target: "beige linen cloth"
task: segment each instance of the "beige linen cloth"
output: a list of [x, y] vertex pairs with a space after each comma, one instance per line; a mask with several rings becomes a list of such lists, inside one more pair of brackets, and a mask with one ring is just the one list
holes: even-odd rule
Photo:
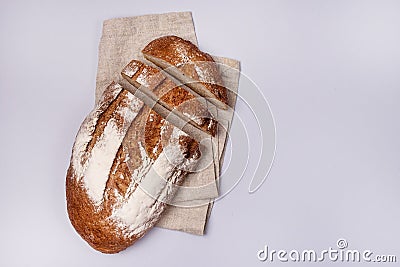
[[[120, 75], [121, 70], [134, 58], [149, 63], [143, 58], [141, 51], [145, 45], [156, 38], [166, 35], [175, 35], [191, 41], [197, 45], [197, 41], [191, 12], [175, 12], [171, 13], [124, 18], [117, 18], [104, 21], [102, 35], [99, 46], [98, 67], [96, 82], [96, 103], [107, 86], [113, 81], [129, 86]], [[207, 184], [204, 190], [180, 190], [174, 200], [175, 205], [170, 205], [156, 226], [164, 228], [182, 231], [203, 236], [208, 218], [212, 209], [213, 201], [218, 195], [218, 184], [216, 180], [219, 176], [222, 164], [224, 147], [227, 133], [224, 129], [229, 129], [233, 114], [232, 110], [222, 114], [218, 113], [218, 118], [223, 122], [219, 128], [217, 138], [213, 140], [214, 161], [209, 166], [200, 172], [189, 174], [185, 180], [184, 187], [197, 188]], [[234, 92], [229, 94], [229, 103], [232, 108], [235, 104], [239, 78], [239, 61], [225, 58], [213, 57], [217, 62], [228, 66], [227, 71], [222, 71], [222, 77], [225, 85]]]

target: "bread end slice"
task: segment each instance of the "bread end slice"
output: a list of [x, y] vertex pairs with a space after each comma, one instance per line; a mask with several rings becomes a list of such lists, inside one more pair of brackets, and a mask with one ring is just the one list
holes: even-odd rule
[[228, 109], [228, 103], [227, 90], [222, 84], [222, 80], [217, 65], [210, 55], [201, 51], [193, 43], [176, 36], [164, 36], [150, 42], [142, 51], [145, 58], [164, 70], [169, 74], [177, 79], [191, 89], [198, 95], [203, 97], [219, 108], [224, 109]]

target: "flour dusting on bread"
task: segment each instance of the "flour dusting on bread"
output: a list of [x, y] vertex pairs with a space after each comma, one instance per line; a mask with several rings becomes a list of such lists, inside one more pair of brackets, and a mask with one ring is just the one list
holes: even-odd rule
[[[104, 92], [95, 109], [86, 117], [79, 130], [73, 148], [70, 166], [67, 172], [66, 187], [67, 209], [70, 220], [75, 229], [88, 244], [97, 250], [106, 253], [116, 253], [125, 249], [135, 242], [154, 226], [189, 172], [193, 172], [201, 157], [200, 144], [181, 130], [169, 122], [141, 101], [118, 84], [113, 82]], [[202, 52], [191, 43], [176, 36], [166, 36], [152, 41], [143, 50], [145, 56], [164, 68], [172, 65], [180, 71], [178, 77], [189, 77], [199, 85], [198, 89], [224, 107], [226, 106], [226, 88], [217, 85], [221, 78], [211, 56]], [[147, 92], [159, 100], [156, 105], [182, 113], [182, 117], [189, 118], [189, 123], [215, 137], [217, 124], [205, 105], [196, 99], [194, 94], [179, 86], [158, 69], [133, 59], [122, 71], [122, 75], [141, 92]], [[211, 63], [210, 67], [201, 65], [200, 61]]]
[[[163, 120], [150, 121], [151, 116], [159, 116], [133, 95], [119, 85], [113, 83], [105, 91], [99, 103], [84, 121], [78, 133], [73, 149], [70, 167], [67, 176], [67, 202], [68, 212], [71, 221], [78, 233], [94, 248], [105, 253], [115, 253], [124, 249], [140, 238], [156, 223], [167, 206], [166, 202], [170, 201], [187, 173], [197, 164], [200, 154], [197, 142], [182, 131]], [[149, 153], [145, 147], [154, 141], [160, 149]], [[152, 123], [151, 127], [147, 127], [147, 123]]]
[[76, 177], [78, 180], [82, 179], [89, 195], [96, 206], [100, 205], [102, 201], [106, 185], [114, 159], [125, 135], [132, 121], [136, 116], [142, 105], [141, 101], [136, 98], [131, 94], [126, 91], [122, 92], [122, 87], [117, 84], [112, 84], [105, 92], [104, 97], [111, 95], [113, 99], [109, 103], [116, 100], [117, 97], [122, 97], [121, 103], [117, 107], [107, 122], [103, 121], [101, 123], [106, 125], [98, 137], [91, 150], [89, 155], [82, 157], [87, 146], [92, 139], [98, 120], [99, 115], [106, 111], [101, 108], [104, 98], [101, 103], [88, 117], [87, 126], [84, 122], [79, 132], [73, 150], [77, 154], [73, 155], [74, 161], [73, 165], [76, 172]]

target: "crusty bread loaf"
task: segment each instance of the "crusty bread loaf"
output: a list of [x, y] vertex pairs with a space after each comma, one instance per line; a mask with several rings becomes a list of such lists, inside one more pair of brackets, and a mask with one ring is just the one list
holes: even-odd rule
[[191, 93], [175, 84], [172, 80], [165, 76], [162, 72], [155, 68], [133, 59], [122, 71], [121, 74], [127, 81], [144, 92], [153, 92], [156, 97], [158, 102], [169, 110], [175, 110], [184, 116], [188, 117], [190, 123], [197, 128], [206, 132], [215, 137], [217, 123], [204, 105], [197, 101]]
[[86, 242], [95, 249], [104, 253], [116, 253], [128, 247], [145, 234], [158, 220], [168, 201], [172, 198], [176, 190], [176, 186], [182, 183], [185, 176], [196, 164], [200, 156], [199, 144], [177, 128], [169, 124], [163, 119], [156, 116], [148, 107], [118, 84], [112, 83], [105, 91], [97, 106], [86, 118], [80, 128], [73, 147], [71, 160], [66, 179], [66, 188], [67, 208], [70, 220], [76, 230]]
[[191, 42], [176, 36], [164, 36], [150, 42], [142, 51], [144, 57], [163, 69], [167, 72], [186, 85], [199, 95], [205, 97], [219, 108], [227, 109], [227, 105], [228, 99], [227, 94], [227, 90], [224, 86], [216, 63], [210, 55], [201, 51]]

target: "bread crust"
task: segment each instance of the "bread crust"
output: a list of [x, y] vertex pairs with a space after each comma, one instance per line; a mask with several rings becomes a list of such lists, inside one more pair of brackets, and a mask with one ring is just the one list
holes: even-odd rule
[[163, 106], [170, 110], [175, 109], [190, 120], [191, 124], [203, 131], [213, 136], [216, 135], [217, 122], [204, 105], [195, 99], [195, 96], [186, 90], [178, 86], [162, 72], [157, 69], [137, 60], [133, 60], [122, 70], [121, 74], [128, 82], [143, 91], [153, 91], [159, 99]]
[[[173, 197], [175, 191], [171, 186], [181, 184], [188, 172], [168, 163], [163, 163], [169, 171], [165, 177], [169, 183], [163, 186], [160, 195], [155, 195], [156, 199], [146, 196], [139, 185], [154, 178], [150, 173], [152, 168], [164, 159], [165, 149], [172, 148], [179, 152], [174, 159], [179, 164], [184, 164], [189, 161], [194, 164], [200, 156], [198, 143], [163, 120], [153, 120], [151, 110], [118, 84], [112, 83], [104, 92], [101, 99], [95, 109], [87, 116], [78, 133], [73, 149], [70, 165], [67, 172], [66, 187], [67, 211], [72, 224], [80, 236], [93, 248], [104, 253], [116, 253], [125, 249], [134, 243], [153, 227], [160, 217], [166, 206], [165, 201]], [[107, 158], [111, 160], [100, 201], [96, 200], [96, 187], [87, 181], [98, 182], [101, 176], [98, 170], [102, 166], [95, 166], [96, 170], [94, 174], [90, 172], [91, 166], [100, 162], [105, 164]], [[140, 199], [148, 200], [149, 206], [141, 206], [136, 200], [135, 196]], [[111, 125], [118, 131], [112, 136], [106, 136]], [[131, 207], [140, 209], [143, 216], [137, 218]], [[117, 149], [113, 155], [106, 155], [111, 151], [110, 147]], [[106, 150], [101, 150], [101, 146], [105, 146]], [[162, 137], [161, 131], [166, 132]], [[117, 134], [120, 138], [115, 140]]]
[[[228, 103], [227, 90], [224, 86], [218, 69], [216, 64], [212, 57], [208, 54], [199, 50], [199, 48], [191, 42], [176, 36], [164, 36], [150, 42], [142, 51], [145, 58], [151, 61], [158, 66], [164, 69], [176, 78], [201, 95], [205, 97], [213, 97], [226, 106]], [[177, 76], [173, 69], [168, 68], [171, 66], [175, 67], [183, 74]], [[200, 83], [205, 89], [205, 91], [198, 87]], [[208, 90], [211, 94], [207, 94]], [[190, 80], [185, 79], [190, 77]]]
[[[176, 191], [176, 185], [181, 185], [186, 175], [196, 164], [201, 155], [198, 143], [183, 132], [176, 128], [118, 84], [112, 83], [104, 92], [95, 109], [87, 116], [78, 132], [72, 151], [71, 162], [66, 174], [66, 194], [68, 215], [71, 223], [81, 237], [93, 248], [104, 253], [117, 253], [127, 248], [138, 240], [155, 225]], [[215, 63], [211, 56], [199, 50], [194, 44], [175, 36], [165, 36], [153, 41], [142, 50], [146, 58], [159, 60], [177, 68], [200, 85], [200, 92], [227, 105], [227, 90], [222, 84], [221, 76], [215, 64], [202, 65], [198, 62]], [[193, 103], [194, 95], [182, 88], [177, 86], [172, 80], [165, 77], [158, 79], [150, 79], [160, 71], [137, 61], [132, 61], [130, 65], [134, 80], [148, 88], [170, 107], [179, 109], [185, 103]], [[203, 105], [195, 103], [189, 106], [189, 116], [203, 116], [209, 119], [193, 120], [201, 129], [215, 135], [216, 123]], [[156, 179], [160, 175], [167, 183], [161, 183]]]

